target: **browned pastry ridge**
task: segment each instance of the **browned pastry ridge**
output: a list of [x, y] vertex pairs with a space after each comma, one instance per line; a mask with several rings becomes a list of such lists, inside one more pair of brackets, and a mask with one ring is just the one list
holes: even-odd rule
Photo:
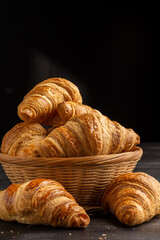
[[14, 127], [6, 133], [2, 140], [1, 148], [1, 152], [5, 154], [16, 156], [25, 156], [26, 154], [25, 150], [28, 146], [36, 144], [46, 137], [47, 133], [47, 131], [38, 123], [34, 123], [22, 122], [17, 124]]
[[103, 208], [107, 211], [111, 211], [114, 212], [118, 220], [125, 224], [132, 226], [140, 224], [144, 222], [148, 221], [156, 215], [160, 213], [160, 183], [156, 179], [149, 175], [145, 173], [139, 172], [131, 173], [123, 174], [118, 177], [110, 183], [103, 195], [101, 203]]
[[22, 184], [13, 184], [9, 186], [6, 190], [0, 192], [0, 200], [1, 204], [0, 211], [0, 219], [7, 221], [17, 221], [21, 223], [30, 224], [39, 224], [50, 225], [56, 227], [86, 227], [90, 221], [89, 217], [83, 208], [79, 206], [71, 194], [65, 190], [63, 186], [59, 183], [55, 181], [47, 179], [34, 179], [36, 180], [29, 181]]
[[36, 145], [34, 145], [27, 150], [28, 154], [32, 156], [51, 157], [73, 157], [80, 156], [101, 155], [113, 153], [118, 153], [124, 151], [128, 151], [132, 149], [135, 145], [139, 144], [140, 140], [139, 136], [131, 129], [127, 129], [120, 125], [119, 123], [112, 121], [97, 111], [96, 113], [88, 114], [84, 114], [76, 116], [71, 119], [64, 125], [56, 128], [52, 131], [42, 140]]
[[92, 112], [97, 111], [90, 107], [90, 106], [75, 102], [71, 101], [65, 101], [63, 102], [58, 104], [57, 107], [57, 111], [56, 115], [53, 119], [53, 125], [56, 126], [64, 125], [67, 121], [75, 116], [76, 116], [88, 113], [94, 113]]
[[27, 94], [25, 96], [22, 102], [19, 104], [18, 109], [18, 114], [20, 118], [24, 121], [31, 122], [37, 122], [46, 125], [53, 125], [51, 120], [55, 117], [56, 113], [56, 109], [58, 104], [64, 101], [73, 101], [77, 102], [82, 103], [82, 98], [78, 88], [71, 82], [63, 78], [51, 78], [46, 80], [45, 80], [38, 84]]

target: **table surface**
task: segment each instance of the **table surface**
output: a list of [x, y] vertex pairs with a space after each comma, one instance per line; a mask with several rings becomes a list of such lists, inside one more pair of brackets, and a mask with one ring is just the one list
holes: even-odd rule
[[[8, 240], [12, 239], [25, 240], [36, 240], [43, 239], [47, 240], [52, 239], [60, 240], [61, 239], [70, 240], [74, 239], [75, 240], [102, 240], [106, 239], [111, 240], [127, 239], [132, 240], [153, 240], [160, 240], [160, 215], [158, 215], [150, 221], [137, 226], [131, 227], [122, 224], [111, 214], [107, 214], [103, 211], [100, 211], [90, 214], [91, 221], [88, 227], [84, 229], [73, 229], [55, 228], [48, 226], [35, 226], [22, 224], [15, 222], [5, 222], [0, 220], [0, 240]], [[160, 181], [160, 143], [151, 143], [147, 142], [140, 145], [143, 149], [144, 153], [141, 159], [138, 163], [134, 171], [136, 172], [139, 171], [145, 172], [151, 175]], [[7, 178], [1, 166], [0, 167], [0, 191], [6, 188], [10, 185], [10, 181]]]

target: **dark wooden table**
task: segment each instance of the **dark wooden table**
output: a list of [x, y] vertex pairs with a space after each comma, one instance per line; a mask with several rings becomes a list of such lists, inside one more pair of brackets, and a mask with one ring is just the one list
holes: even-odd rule
[[[8, 240], [12, 239], [23, 240], [37, 240], [42, 239], [47, 240], [51, 239], [60, 240], [64, 239], [67, 240], [105, 240], [103, 239], [112, 240], [124, 240], [122, 239], [131, 240], [160, 240], [160, 215], [156, 216], [149, 222], [133, 227], [129, 227], [124, 225], [117, 221], [113, 215], [108, 215], [102, 211], [90, 214], [91, 221], [89, 225], [86, 229], [71, 229], [55, 228], [47, 226], [34, 226], [26, 225], [14, 222], [8, 222], [0, 221], [0, 240]], [[142, 158], [137, 165], [134, 171], [142, 171], [147, 173], [151, 175], [160, 181], [160, 143], [142, 143], [141, 146], [144, 151], [143, 157]], [[7, 178], [1, 166], [0, 167], [0, 190], [2, 190], [9, 186], [10, 182]]]

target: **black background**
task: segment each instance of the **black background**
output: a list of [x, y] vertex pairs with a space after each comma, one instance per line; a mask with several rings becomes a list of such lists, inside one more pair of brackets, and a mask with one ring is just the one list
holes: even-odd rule
[[24, 95], [37, 83], [51, 77], [64, 77], [76, 84], [79, 88], [83, 98], [83, 103], [91, 106], [99, 110], [113, 120], [117, 121], [127, 128], [133, 128], [141, 137], [141, 141], [160, 141], [159, 112], [159, 71], [157, 62], [158, 43], [156, 35], [159, 29], [158, 18], [158, 6], [143, 5], [143, 7], [137, 6], [120, 7], [116, 6], [109, 6], [105, 3], [96, 2], [89, 5], [76, 1], [72, 4], [67, 1], [59, 1], [58, 3], [53, 1], [13, 1], [10, 3], [6, 1], [5, 6], [1, 8], [1, 75], [0, 73], [1, 85], [0, 103], [1, 111], [1, 129], [0, 134], [1, 139], [6, 132], [17, 123], [21, 121], [17, 114], [17, 106], [21, 102]]

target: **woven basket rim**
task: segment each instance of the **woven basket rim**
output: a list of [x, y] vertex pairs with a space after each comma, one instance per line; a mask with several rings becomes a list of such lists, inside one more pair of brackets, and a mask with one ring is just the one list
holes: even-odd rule
[[136, 146], [131, 150], [127, 152], [118, 153], [114, 154], [102, 155], [87, 156], [79, 157], [60, 157], [56, 158], [38, 157], [24, 157], [7, 155], [0, 152], [0, 163], [5, 164], [17, 165], [21, 165], [30, 167], [47, 166], [69, 165], [73, 166], [74, 165], [79, 165], [83, 166], [88, 165], [94, 166], [92, 165], [102, 165], [118, 163], [118, 162], [131, 161], [139, 160], [142, 156], [143, 152], [142, 148]]

